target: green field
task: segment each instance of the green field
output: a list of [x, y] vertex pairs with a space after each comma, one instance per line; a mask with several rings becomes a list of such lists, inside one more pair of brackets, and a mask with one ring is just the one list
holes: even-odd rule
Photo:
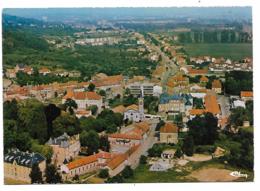
[[[134, 171], [134, 175], [132, 178], [126, 179], [125, 180], [126, 183], [164, 183], [185, 182], [197, 182], [199, 181], [195, 179], [187, 176], [190, 174], [190, 173], [203, 168], [208, 168], [212, 167], [214, 168], [231, 170], [233, 171], [238, 170], [237, 168], [222, 164], [216, 160], [209, 160], [211, 161], [197, 162], [189, 162], [186, 166], [177, 168], [182, 170], [181, 172], [177, 172], [175, 171], [176, 167], [167, 171], [168, 172], [153, 172], [149, 171], [149, 165], [139, 165]], [[238, 181], [253, 181], [254, 177], [253, 171], [249, 171], [244, 169], [239, 169], [248, 174], [249, 176], [248, 180], [242, 179], [235, 180]]]
[[185, 43], [184, 48], [188, 54], [188, 55], [193, 56], [203, 56], [222, 57], [229, 58], [237, 60], [246, 57], [252, 57], [252, 44], [248, 43], [206, 43], [200, 44], [196, 43], [192, 43], [190, 44], [186, 44]]

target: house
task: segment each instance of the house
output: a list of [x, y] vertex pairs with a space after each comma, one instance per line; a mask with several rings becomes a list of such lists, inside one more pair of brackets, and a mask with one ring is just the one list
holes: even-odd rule
[[205, 76], [201, 76], [200, 81], [200, 82], [202, 85], [206, 85], [208, 83], [209, 79]]
[[160, 128], [160, 142], [163, 143], [172, 143], [177, 144], [178, 142], [178, 128], [175, 124], [168, 122], [166, 122], [164, 126]]
[[91, 155], [73, 161], [66, 164], [62, 165], [60, 169], [62, 173], [62, 178], [63, 180], [67, 180], [72, 178], [76, 175], [80, 175], [85, 174], [89, 172], [92, 172], [99, 169], [98, 160], [98, 159], [97, 155]]
[[39, 74], [46, 75], [51, 73], [51, 72], [48, 68], [44, 67], [40, 69], [39, 70]]
[[208, 71], [207, 69], [197, 69], [189, 68], [188, 71], [188, 75], [194, 77], [200, 75], [205, 75], [209, 72]]
[[123, 89], [124, 79], [122, 75], [107, 76], [101, 73], [100, 74], [93, 77], [92, 83], [95, 84], [95, 85], [97, 89], [106, 91], [107, 97], [112, 98], [118, 95], [123, 95]]
[[111, 110], [115, 113], [119, 113], [124, 114], [124, 113], [126, 109], [126, 107], [122, 105], [120, 105], [115, 107]]
[[7, 78], [16, 78], [16, 73], [15, 69], [7, 69], [5, 74]]
[[4, 157], [4, 177], [6, 178], [10, 178], [16, 180], [22, 181], [28, 183], [32, 182], [31, 181], [30, 175], [32, 168], [33, 165], [36, 164], [39, 166], [41, 172], [44, 174], [46, 166], [46, 158], [40, 154], [38, 153], [34, 153], [24, 152], [17, 150], [12, 150], [5, 154]]
[[79, 118], [84, 117], [88, 117], [92, 115], [92, 114], [91, 110], [87, 110], [81, 109], [79, 111], [78, 109], [75, 113], [76, 117]]
[[246, 101], [253, 100], [253, 91], [241, 91], [240, 96], [242, 100]]
[[108, 164], [106, 168], [108, 169], [109, 173], [110, 176], [114, 176], [118, 174], [122, 171], [123, 171], [123, 170], [128, 163], [127, 164], [127, 159], [128, 157], [126, 153], [122, 153], [124, 154], [119, 154], [112, 159], [112, 160], [108, 162]]
[[160, 98], [160, 102], [158, 107], [158, 111], [160, 112], [164, 112], [168, 114], [172, 114], [174, 115], [179, 113], [183, 113], [187, 110], [191, 109], [193, 104], [193, 98], [188, 94], [173, 94], [175, 95], [162, 94]]
[[206, 111], [211, 113], [217, 117], [219, 118], [221, 113], [220, 107], [217, 101], [217, 98], [215, 94], [214, 93], [216, 92], [208, 92], [204, 99], [205, 105], [205, 107]]
[[110, 134], [108, 137], [108, 139], [111, 145], [119, 145], [130, 146], [137, 145], [141, 143], [142, 143], [143, 138], [141, 134], [134, 133], [128, 134], [130, 133], [113, 133], [115, 134]]
[[70, 136], [65, 133], [64, 134], [58, 137], [54, 138], [50, 138], [46, 144], [52, 147], [53, 151], [52, 162], [58, 166], [63, 164], [78, 156], [78, 155], [80, 151], [80, 146], [79, 135]]
[[72, 90], [68, 90], [67, 94], [62, 98], [62, 102], [63, 104], [65, 103], [67, 99], [73, 99], [77, 103], [78, 109], [86, 109], [90, 106], [95, 105], [98, 107], [98, 113], [100, 113], [102, 108], [103, 102], [103, 101], [102, 97], [95, 92], [76, 92]]
[[191, 109], [191, 111], [190, 109], [188, 113], [190, 113], [188, 115], [190, 120], [191, 120], [198, 115], [201, 115], [205, 113], [207, 111], [204, 109]]
[[134, 104], [129, 106], [125, 109], [124, 116], [124, 120], [126, 120], [126, 119], [130, 121], [139, 122], [144, 120], [144, 113], [143, 98], [138, 98], [138, 106]]
[[167, 91], [168, 94], [179, 93], [186, 93], [185, 91], [187, 88], [189, 84], [189, 78], [182, 76], [184, 75], [178, 74], [180, 75], [173, 76], [169, 78], [166, 85]]
[[220, 81], [221, 80], [213, 80], [212, 84], [212, 88], [210, 88], [218, 94], [221, 94], [222, 90], [222, 85]]
[[114, 155], [110, 161], [109, 160], [106, 167], [109, 171], [109, 175], [110, 177], [114, 176], [118, 174], [124, 169], [126, 165], [130, 165], [133, 168], [137, 167], [139, 164], [139, 159], [142, 153], [141, 146], [140, 144], [132, 146], [123, 154], [118, 154]]

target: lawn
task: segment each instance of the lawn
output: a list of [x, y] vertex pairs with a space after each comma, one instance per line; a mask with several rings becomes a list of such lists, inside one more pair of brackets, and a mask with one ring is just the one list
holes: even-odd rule
[[163, 183], [170, 182], [183, 182], [185, 181], [184, 176], [185, 176], [189, 173], [184, 171], [182, 172], [177, 172], [173, 170], [169, 170], [166, 172], [153, 172], [149, 171], [149, 166], [147, 165], [140, 165], [135, 169], [134, 173], [134, 177], [129, 179], [126, 179], [125, 182], [128, 183], [155, 183], [159, 182]]
[[[197, 182], [199, 181], [195, 179], [190, 176], [189, 175], [193, 172], [197, 172], [198, 170], [210, 168], [219, 169], [224, 169], [233, 171], [237, 171], [241, 170], [241, 172], [246, 173], [250, 176], [249, 177], [246, 181], [251, 181], [252, 181], [254, 176], [253, 172], [245, 170], [234, 168], [228, 165], [225, 165], [216, 160], [209, 160], [211, 161], [197, 162], [189, 162], [186, 166], [177, 168], [183, 170], [180, 172], [176, 172], [173, 167], [173, 169], [166, 172], [153, 172], [149, 171], [149, 166], [147, 165], [139, 165], [134, 171], [134, 177], [129, 179], [125, 179], [126, 184], [127, 183], [161, 183], [188, 182]], [[244, 181], [246, 180], [242, 179], [238, 179], [234, 181]]]
[[202, 44], [194, 43], [189, 43], [191, 44], [186, 44], [185, 43], [184, 48], [189, 55], [192, 56], [201, 56], [224, 57], [233, 59], [237, 60], [246, 57], [252, 57], [252, 44], [248, 43], [200, 43]]

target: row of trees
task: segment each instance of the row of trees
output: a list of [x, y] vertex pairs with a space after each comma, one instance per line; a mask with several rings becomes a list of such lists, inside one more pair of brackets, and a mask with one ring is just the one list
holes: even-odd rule
[[225, 75], [225, 93], [232, 95], [240, 95], [240, 92], [243, 91], [252, 91], [253, 87], [253, 74], [252, 72], [240, 71], [232, 71], [230, 72], [226, 72]]
[[179, 39], [177, 40], [181, 43], [246, 43], [251, 42], [250, 36], [248, 33], [237, 31], [229, 30], [231, 31], [225, 30], [223, 31], [213, 31], [215, 32], [207, 31], [201, 31], [183, 32], [179, 34], [178, 35]]
[[43, 174], [40, 169], [38, 165], [35, 163], [34, 165], [33, 163], [32, 169], [29, 175], [31, 179], [31, 183], [34, 184], [41, 184], [45, 182], [51, 184], [53, 184], [62, 183], [62, 179], [60, 174], [57, 172], [57, 168], [52, 164], [48, 164], [46, 167], [45, 171], [45, 175], [43, 177]]

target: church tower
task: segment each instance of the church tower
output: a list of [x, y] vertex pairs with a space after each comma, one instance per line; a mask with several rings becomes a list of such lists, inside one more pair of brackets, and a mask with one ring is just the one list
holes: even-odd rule
[[139, 98], [138, 99], [138, 103], [140, 116], [140, 120], [143, 121], [144, 119], [144, 102], [142, 97], [141, 97]]

